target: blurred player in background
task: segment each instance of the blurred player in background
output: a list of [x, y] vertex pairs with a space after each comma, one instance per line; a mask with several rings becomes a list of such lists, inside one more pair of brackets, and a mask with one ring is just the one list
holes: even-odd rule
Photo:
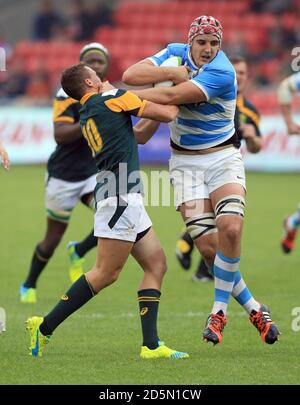
[[[103, 289], [116, 281], [131, 253], [144, 271], [138, 294], [143, 340], [140, 356], [145, 359], [167, 358], [176, 359], [190, 357], [185, 353], [176, 351], [169, 348], [159, 340], [157, 329], [157, 319], [162, 280], [166, 270], [166, 262], [165, 255], [152, 227], [151, 221], [144, 207], [142, 198], [143, 188], [139, 170], [138, 149], [132, 126], [131, 115], [168, 122], [175, 118], [179, 109], [174, 106], [164, 106], [142, 100], [130, 92], [110, 87], [108, 91], [103, 91], [103, 84], [94, 71], [88, 67], [80, 64], [65, 70], [62, 76], [62, 87], [72, 97], [79, 100], [82, 106], [80, 113], [80, 124], [87, 141], [92, 150], [99, 171], [95, 190], [96, 210], [94, 221], [95, 234], [99, 239], [96, 262], [93, 268], [77, 280], [50, 313], [44, 317], [32, 317], [27, 320], [27, 328], [30, 334], [30, 355], [41, 356], [43, 348], [56, 328], [68, 317]], [[157, 124], [149, 120], [150, 129]]]
[[[57, 143], [57, 147], [50, 157], [47, 166], [45, 201], [47, 214], [47, 228], [43, 240], [36, 245], [27, 277], [20, 289], [21, 303], [35, 303], [37, 299], [36, 294], [36, 284], [39, 277], [61, 240], [68, 226], [72, 211], [76, 205], [80, 201], [89, 208], [94, 209], [93, 194], [96, 183], [96, 175], [97, 169], [90, 150], [82, 134], [79, 122], [79, 111], [81, 107], [79, 102], [69, 97], [61, 88], [55, 97], [53, 118], [54, 122], [54, 136]], [[70, 262], [69, 275], [72, 283], [83, 274], [83, 267], [84, 255], [98, 244], [92, 229], [89, 235], [81, 242], [70, 242], [67, 247]], [[80, 50], [79, 59], [95, 70], [97, 74], [102, 80], [105, 76], [109, 65], [109, 57], [108, 50], [100, 43], [90, 43]]]
[[[236, 111], [235, 112], [235, 127], [240, 140], [244, 139], [246, 144], [247, 151], [251, 153], [255, 153], [259, 152], [262, 146], [261, 133], [259, 127], [260, 116], [256, 108], [249, 101], [245, 96], [245, 92], [247, 87], [248, 77], [248, 68], [246, 60], [243, 57], [237, 56], [230, 59], [235, 69], [237, 78], [238, 87]], [[191, 266], [191, 259], [194, 243], [188, 232], [185, 232], [177, 242], [176, 247], [176, 256], [183, 269], [189, 270]], [[199, 281], [203, 282], [213, 280], [213, 277], [210, 273], [203, 259], [201, 259], [195, 273], [193, 274], [192, 279], [197, 282]]]
[[[172, 152], [170, 162], [170, 174], [174, 190], [177, 208], [180, 212], [189, 232], [206, 263], [213, 269], [215, 285], [214, 305], [205, 325], [203, 338], [216, 344], [221, 342], [223, 330], [227, 322], [226, 313], [231, 293], [250, 315], [249, 319], [258, 330], [264, 342], [272, 344], [278, 339], [279, 331], [271, 319], [268, 307], [255, 300], [241, 276], [240, 269], [240, 260], [241, 240], [245, 202], [245, 177], [243, 161], [239, 150], [240, 142], [236, 134], [234, 120], [237, 87], [235, 71], [224, 52], [220, 50], [222, 39], [222, 27], [219, 21], [211, 16], [200, 16], [192, 22], [188, 35], [188, 44], [171, 44], [153, 56], [130, 67], [123, 75], [123, 81], [130, 85], [144, 85], [171, 80], [177, 85], [170, 87], [162, 87], [133, 91], [139, 96], [157, 103], [181, 105], [178, 116], [170, 125]], [[183, 66], [177, 67], [159, 66], [171, 56], [181, 57]]]
[[2, 163], [5, 170], [9, 170], [10, 162], [8, 154], [6, 150], [0, 141], [0, 164], [2, 160]]
[[[299, 72], [284, 79], [280, 84], [278, 90], [278, 100], [283, 117], [287, 128], [288, 134], [293, 135], [300, 135], [300, 125], [293, 120], [291, 107], [293, 95], [297, 92], [300, 92], [300, 72]], [[300, 222], [300, 203], [299, 203], [296, 211], [292, 214], [286, 217], [284, 221], [284, 234], [281, 243], [282, 249], [284, 253], [289, 253], [293, 250], [295, 246], [295, 242], [297, 233]]]

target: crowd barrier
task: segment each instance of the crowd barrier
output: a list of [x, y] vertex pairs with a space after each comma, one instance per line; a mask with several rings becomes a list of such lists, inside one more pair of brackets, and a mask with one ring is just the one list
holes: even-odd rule
[[[45, 163], [55, 147], [55, 142], [53, 137], [52, 108], [39, 107], [10, 107], [0, 107], [0, 139], [7, 149], [9, 153], [12, 164], [30, 164]], [[273, 116], [263, 116], [261, 120], [261, 131], [263, 135], [263, 147], [261, 152], [257, 154], [251, 154], [247, 153], [244, 144], [242, 147], [246, 169], [252, 171], [281, 172], [296, 172], [300, 171], [300, 136], [287, 136], [285, 126], [282, 118], [278, 115]], [[168, 125], [161, 124], [160, 128], [151, 140], [145, 145], [140, 145], [139, 149], [140, 153], [140, 159], [142, 164], [166, 164], [170, 156], [169, 137]]]

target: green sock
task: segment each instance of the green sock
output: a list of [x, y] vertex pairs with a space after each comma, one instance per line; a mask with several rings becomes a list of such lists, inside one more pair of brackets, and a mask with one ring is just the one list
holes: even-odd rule
[[66, 318], [77, 310], [93, 297], [95, 294], [92, 288], [83, 274], [71, 287], [66, 294], [61, 297], [61, 299], [51, 312], [46, 316], [44, 318], [43, 322], [40, 326], [40, 331], [44, 336], [51, 335], [58, 325], [63, 322]]
[[39, 245], [37, 245], [33, 255], [31, 263], [29, 272], [26, 280], [23, 284], [24, 287], [29, 288], [36, 288], [37, 279], [38, 279], [41, 273], [47, 264], [51, 256], [47, 255], [40, 249]]
[[159, 345], [159, 340], [157, 332], [157, 323], [158, 309], [161, 292], [155, 289], [146, 289], [138, 291], [139, 311], [140, 309], [141, 322], [143, 338], [143, 346], [147, 346], [150, 350], [156, 349]]
[[75, 246], [75, 250], [79, 257], [81, 257], [85, 256], [85, 254], [93, 248], [97, 246], [98, 240], [98, 238], [94, 236], [94, 228], [89, 235], [82, 241], [76, 244]]

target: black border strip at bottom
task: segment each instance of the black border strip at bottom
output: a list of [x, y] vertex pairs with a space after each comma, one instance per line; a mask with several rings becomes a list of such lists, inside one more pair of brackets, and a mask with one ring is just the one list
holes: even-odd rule
[[17, 398], [30, 398], [30, 402], [37, 402], [41, 403], [42, 398], [53, 401], [54, 400], [69, 399], [82, 400], [91, 402], [105, 400], [118, 401], [122, 403], [137, 403], [143, 400], [162, 400], [166, 401], [183, 400], [195, 400], [205, 403], [211, 403], [213, 398], [235, 401], [241, 395], [248, 400], [255, 400], [255, 401], [267, 399], [285, 400], [300, 397], [300, 386], [283, 385], [279, 386], [272, 385], [264, 386], [255, 385], [249, 386], [231, 386], [205, 385], [175, 386], [158, 385], [154, 386], [128, 385], [115, 385], [107, 386], [95, 385], [73, 386], [53, 385], [23, 386], [19, 385], [9, 386], [0, 385], [0, 398], [6, 398], [10, 400]]

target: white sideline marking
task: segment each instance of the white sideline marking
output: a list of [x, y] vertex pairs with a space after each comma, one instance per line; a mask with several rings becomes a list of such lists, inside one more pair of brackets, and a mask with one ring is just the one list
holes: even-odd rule
[[[94, 318], [101, 319], [125, 319], [139, 317], [138, 311], [136, 312], [130, 312], [115, 314], [117, 313], [110, 313], [92, 312], [87, 314], [83, 314], [77, 313], [72, 314], [72, 318], [90, 319]], [[205, 312], [198, 312], [191, 311], [184, 313], [179, 313], [177, 312], [173, 313], [167, 312], [163, 314], [160, 314], [160, 319], [167, 318], [177, 317], [178, 318], [207, 318], [209, 314], [209, 311]], [[248, 316], [246, 311], [228, 311], [228, 317], [241, 317]], [[11, 318], [17, 319], [24, 320], [24, 314], [20, 313], [11, 314]]]
[[[79, 318], [100, 318], [121, 319], [137, 317], [139, 316], [138, 312], [132, 313], [128, 312], [130, 313], [112, 314], [97, 313], [83, 314], [75, 314], [72, 316]], [[186, 313], [172, 313], [168, 312], [167, 314], [168, 318], [175, 317], [186, 318], [201, 317], [205, 317], [205, 318], [210, 314], [207, 312], [196, 312], [190, 311]], [[238, 312], [228, 312], [229, 317], [230, 316], [236, 316], [240, 317], [243, 316], [247, 316], [247, 315], [246, 311], [240, 311]]]

